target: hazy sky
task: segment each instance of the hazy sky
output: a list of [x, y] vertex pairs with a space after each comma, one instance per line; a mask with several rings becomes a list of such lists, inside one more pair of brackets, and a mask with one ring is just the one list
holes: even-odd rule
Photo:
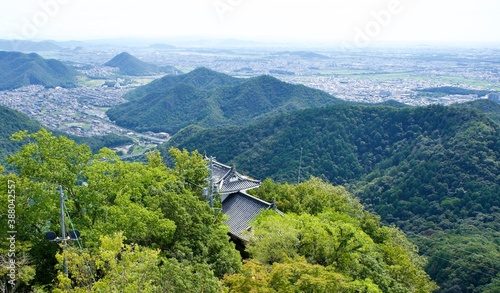
[[266, 40], [297, 40], [331, 42], [341, 41], [357, 44], [366, 44], [379, 41], [456, 42], [500, 42], [500, 26], [498, 18], [500, 14], [500, 1], [494, 0], [290, 0], [78, 0], [0, 0], [0, 39], [26, 39], [81, 40], [124, 37], [156, 37], [189, 36]]

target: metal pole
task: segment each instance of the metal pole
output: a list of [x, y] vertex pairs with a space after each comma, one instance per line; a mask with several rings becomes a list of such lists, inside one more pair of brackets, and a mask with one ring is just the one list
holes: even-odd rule
[[[66, 236], [65, 217], [64, 216], [64, 196], [62, 187], [60, 184], [59, 188], [60, 194], [60, 207], [61, 227], [62, 242], [63, 248], [63, 254], [64, 254], [66, 246], [67, 241]], [[63, 260], [64, 272], [67, 277], [68, 273], [68, 268], [65, 256]]]
[[213, 208], [213, 157], [210, 157], [210, 174], [209, 185], [210, 183], [209, 192], [209, 203], [211, 208]]

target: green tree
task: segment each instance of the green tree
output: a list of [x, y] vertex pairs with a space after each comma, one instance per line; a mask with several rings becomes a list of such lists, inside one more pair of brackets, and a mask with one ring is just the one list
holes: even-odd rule
[[[112, 150], [103, 149], [93, 156], [85, 146], [80, 146], [67, 139], [53, 136], [48, 132], [44, 130], [34, 134], [20, 133], [13, 136], [31, 141], [9, 159], [19, 170], [19, 176], [7, 175], [16, 181], [17, 200], [22, 203], [15, 208], [19, 218], [19, 243], [30, 262], [26, 263], [23, 278], [25, 288], [53, 289], [52, 280], [57, 279], [59, 291], [70, 287], [76, 293], [108, 287], [118, 292], [141, 289], [148, 291], [177, 292], [183, 291], [196, 292], [193, 288], [204, 288], [202, 292], [219, 292], [221, 287], [219, 279], [225, 275], [238, 272], [241, 267], [240, 254], [229, 241], [228, 228], [223, 222], [224, 218], [217, 214], [199, 197], [200, 191], [186, 184], [186, 177], [194, 180], [205, 173], [200, 168], [205, 161], [199, 155], [179, 157], [191, 161], [186, 168], [198, 166], [197, 172], [191, 173], [167, 168], [157, 152], [149, 152], [147, 164], [123, 162]], [[64, 210], [69, 230], [75, 228], [81, 231], [83, 250], [76, 249], [76, 244], [70, 246], [62, 253], [58, 245], [44, 240], [44, 233], [48, 231], [60, 231], [58, 185], [64, 186]], [[66, 258], [70, 272], [68, 277], [62, 275], [61, 258]], [[187, 280], [182, 282], [174, 280], [173, 274], [180, 274]], [[170, 281], [162, 280], [160, 276], [169, 275]], [[8, 182], [2, 177], [2, 185]]]
[[[287, 191], [287, 195], [279, 197], [279, 201], [296, 202], [299, 209], [294, 211], [301, 214], [290, 213], [283, 215], [270, 211], [264, 213], [254, 222], [250, 240], [247, 250], [263, 266], [273, 266], [284, 263], [288, 260], [302, 257], [311, 265], [320, 266], [341, 276], [351, 284], [345, 287], [354, 290], [354, 284], [361, 284], [373, 292], [433, 292], [437, 287], [423, 269], [426, 263], [425, 259], [419, 255], [416, 246], [407, 240], [405, 236], [399, 229], [381, 226], [379, 218], [364, 211], [362, 206], [344, 190], [335, 188], [315, 178], [311, 179], [295, 186], [275, 184], [269, 181], [265, 185], [265, 190], [276, 196], [282, 188]], [[314, 198], [322, 199], [317, 202]], [[316, 292], [328, 292], [320, 290]]]

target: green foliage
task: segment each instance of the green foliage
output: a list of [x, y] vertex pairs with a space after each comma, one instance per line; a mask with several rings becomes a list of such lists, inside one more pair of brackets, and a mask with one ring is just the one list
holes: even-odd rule
[[175, 160], [174, 171], [178, 177], [188, 183], [194, 190], [200, 186], [204, 185], [206, 180], [209, 176], [209, 171], [206, 167], [206, 162], [200, 154], [196, 150], [190, 153], [185, 149], [181, 150], [174, 148], [170, 148], [169, 151], [170, 156]]
[[43, 129], [36, 133], [30, 134], [26, 131], [16, 133], [12, 135], [12, 140], [17, 142], [27, 139], [31, 139], [37, 142], [24, 145], [21, 151], [11, 156], [7, 161], [13, 164], [19, 172], [20, 177], [27, 177], [37, 181], [43, 181], [49, 184], [62, 185], [68, 188], [76, 184], [79, 174], [88, 163], [91, 157], [91, 153], [87, 145], [79, 145], [65, 137], [56, 137], [46, 130]]
[[75, 87], [77, 84], [76, 76], [78, 75], [77, 71], [65, 65], [59, 61], [52, 59], [45, 59], [35, 53], [27, 54], [16, 52], [4, 52], [0, 51], [0, 90], [8, 90], [30, 85], [42, 85], [46, 87], [54, 87], [58, 86], [65, 87]]
[[3, 163], [7, 156], [19, 150], [22, 144], [20, 143], [12, 142], [10, 139], [11, 135], [22, 130], [27, 130], [31, 132], [37, 131], [41, 129], [41, 125], [37, 121], [32, 120], [26, 115], [22, 113], [8, 108], [0, 105], [0, 163]]
[[[19, 272], [24, 272], [18, 288], [43, 288], [64, 291], [82, 292], [95, 291], [128, 292], [140, 290], [146, 292], [183, 292], [188, 288], [188, 292], [197, 292], [192, 288], [204, 288], [199, 292], [221, 292], [220, 277], [240, 271], [241, 263], [239, 253], [229, 241], [228, 228], [199, 196], [200, 191], [187, 186], [186, 179], [196, 180], [204, 174], [199, 168], [192, 172], [179, 174], [178, 170], [166, 168], [158, 152], [148, 153], [148, 164], [122, 162], [115, 153], [108, 149], [103, 149], [93, 156], [87, 146], [80, 145], [64, 137], [55, 137], [45, 130], [32, 134], [21, 132], [12, 136], [16, 139], [29, 139], [29, 143], [9, 159], [17, 169], [19, 175], [1, 176], [1, 185], [7, 184], [9, 178], [17, 183], [16, 213], [18, 218], [17, 238], [20, 254], [26, 255], [26, 262], [20, 265]], [[44, 240], [44, 231], [60, 231], [58, 185], [63, 185], [66, 197], [65, 205], [71, 218], [71, 225], [81, 231], [84, 250], [77, 249], [76, 243], [70, 244], [63, 254], [55, 255], [60, 247]], [[204, 165], [204, 159], [196, 153], [190, 154], [176, 150], [171, 150], [179, 154], [179, 166], [195, 167]], [[63, 257], [67, 259], [70, 275], [61, 274]], [[2, 241], [0, 254], [5, 252], [7, 248]], [[182, 281], [176, 280], [177, 274], [184, 277]], [[51, 280], [57, 280], [54, 288]]]
[[[367, 206], [381, 216], [385, 223], [395, 224], [408, 233], [422, 233], [426, 234], [457, 229], [462, 221], [476, 218], [480, 215], [491, 215], [500, 204], [498, 195], [500, 191], [500, 126], [476, 110], [452, 107], [436, 106], [409, 108], [400, 108], [339, 105], [320, 109], [311, 109], [278, 116], [251, 126], [225, 129], [191, 131], [192, 136], [185, 136], [186, 132], [174, 136], [165, 147], [174, 146], [217, 155], [218, 160], [237, 166], [240, 172], [250, 174], [258, 178], [271, 178], [279, 182], [297, 182], [299, 165], [301, 169], [300, 181], [313, 175], [335, 184], [343, 184]], [[305, 208], [299, 193], [283, 198], [282, 194], [293, 194], [291, 187], [284, 185], [278, 194], [271, 190], [257, 194], [270, 201], [273, 197], [285, 211], [297, 211]], [[463, 278], [460, 286], [467, 288], [469, 284], [467, 278]], [[308, 212], [315, 214], [315, 207], [311, 205]], [[440, 279], [441, 285], [450, 283]], [[301, 147], [303, 151], [301, 164]]]
[[131, 144], [135, 141], [130, 138], [114, 134], [110, 134], [98, 136], [86, 137], [81, 137], [64, 134], [64, 135], [73, 140], [79, 144], [84, 144], [88, 145], [93, 152], [97, 152], [101, 149], [105, 147], [110, 148]]
[[[362, 206], [344, 192], [329, 187], [315, 178], [294, 187], [288, 185], [282, 186], [267, 182], [267, 190], [279, 193], [282, 187], [296, 191], [282, 197], [294, 202], [300, 194], [302, 207], [298, 209], [299, 214], [288, 213], [282, 216], [272, 211], [265, 212], [254, 222], [250, 242], [247, 249], [255, 260], [246, 263], [240, 274], [226, 277], [224, 281], [234, 292], [252, 292], [250, 288], [259, 282], [261, 287], [273, 292], [430, 292], [438, 288], [424, 271], [425, 259], [418, 255], [416, 247], [408, 241], [403, 233], [395, 228], [381, 226], [379, 220], [363, 210]], [[312, 207], [318, 207], [313, 198], [327, 199], [322, 207], [314, 210], [315, 214], [308, 213]]]
[[142, 99], [149, 95], [155, 94], [156, 95], [166, 92], [177, 85], [182, 84], [188, 85], [201, 90], [213, 90], [219, 87], [224, 86], [236, 85], [244, 81], [225, 74], [214, 71], [204, 67], [200, 67], [192, 71], [187, 74], [175, 76], [167, 76], [153, 81], [148, 84], [137, 88], [127, 93], [124, 98], [131, 101], [137, 101]]
[[324, 92], [300, 85], [293, 85], [278, 80], [270, 76], [263, 76], [247, 79], [241, 79], [235, 78], [203, 68], [199, 68], [187, 74], [179, 76], [168, 76], [150, 83], [133, 91], [126, 96], [131, 102], [117, 106], [107, 111], [107, 115], [119, 125], [139, 131], [151, 130], [157, 132], [163, 131], [174, 133], [193, 124], [211, 128], [222, 126], [241, 125], [248, 124], [258, 119], [285, 112], [340, 103], [341, 101]]
[[[279, 185], [267, 180], [263, 190], [284, 203], [297, 200], [299, 205], [291, 205], [288, 210], [297, 212], [283, 216], [270, 212], [257, 219], [248, 251], [256, 258], [242, 265], [239, 253], [229, 241], [228, 228], [200, 196], [200, 191], [186, 184], [191, 181], [201, 185], [207, 171], [204, 158], [197, 152], [175, 149], [169, 149], [175, 164], [172, 170], [163, 164], [158, 151], [147, 153], [147, 164], [123, 162], [112, 150], [103, 149], [93, 156], [88, 148], [66, 138], [53, 136], [44, 129], [36, 133], [18, 132], [12, 138], [31, 140], [9, 159], [16, 166], [19, 175], [1, 175], [0, 186], [7, 190], [9, 182], [15, 182], [17, 203], [16, 207], [18, 252], [25, 256], [18, 266], [19, 278], [17, 290], [49, 290], [55, 292], [221, 292], [399, 292], [429, 292], [436, 287], [422, 271], [423, 260], [401, 232], [394, 228], [381, 227], [379, 218], [364, 211], [361, 205], [342, 188], [330, 186], [315, 177], [296, 186]], [[81, 231], [83, 250], [71, 241], [62, 252], [59, 246], [44, 240], [43, 231], [60, 231], [58, 204], [58, 185], [63, 185], [66, 194], [65, 203], [69, 223]], [[6, 254], [8, 247], [2, 242], [0, 253]], [[63, 273], [64, 262], [68, 265], [69, 275]], [[1, 271], [3, 280], [7, 279], [6, 271]], [[0, 232], [6, 233], [4, 225]]]
[[[427, 270], [433, 279], [442, 284], [442, 288], [457, 288], [462, 292], [494, 292], [500, 288], [498, 282], [498, 272], [500, 269], [500, 251], [498, 239], [500, 239], [500, 215], [498, 210], [490, 215], [479, 214], [476, 218], [467, 220], [460, 224], [459, 227], [447, 233], [439, 232], [428, 235], [414, 234], [409, 235], [421, 247], [425, 249], [425, 253], [429, 255], [429, 262], [427, 266]], [[444, 290], [441, 292], [448, 292]]]
[[455, 104], [456, 107], [471, 108], [476, 109], [484, 113], [491, 119], [497, 122], [498, 123], [500, 123], [500, 104], [491, 100], [483, 99], [479, 99], [473, 101], [459, 104]]

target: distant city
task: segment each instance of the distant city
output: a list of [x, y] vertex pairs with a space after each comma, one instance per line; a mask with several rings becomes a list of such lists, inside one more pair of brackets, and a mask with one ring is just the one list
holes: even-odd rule
[[296, 52], [286, 48], [180, 48], [164, 45], [146, 47], [78, 47], [38, 52], [42, 57], [58, 59], [73, 67], [82, 74], [79, 87], [67, 89], [63, 88], [45, 88], [41, 86], [31, 86], [0, 92], [0, 104], [20, 111], [39, 121], [48, 128], [80, 136], [92, 136], [112, 133], [123, 134], [131, 131], [119, 127], [109, 120], [105, 112], [111, 107], [128, 101], [122, 97], [125, 93], [162, 76], [124, 76], [114, 68], [102, 65], [124, 50], [145, 62], [161, 66], [172, 66], [186, 73], [198, 67], [205, 67], [237, 77], [250, 77], [267, 74], [290, 83], [299, 84], [322, 90], [338, 98], [351, 102], [376, 103], [392, 100], [412, 106], [461, 103], [486, 97], [476, 94], [424, 95], [422, 91], [429, 88], [452, 87], [486, 93], [500, 92], [500, 49], [417, 48], [369, 49], [353, 51], [342, 50], [310, 49]]

